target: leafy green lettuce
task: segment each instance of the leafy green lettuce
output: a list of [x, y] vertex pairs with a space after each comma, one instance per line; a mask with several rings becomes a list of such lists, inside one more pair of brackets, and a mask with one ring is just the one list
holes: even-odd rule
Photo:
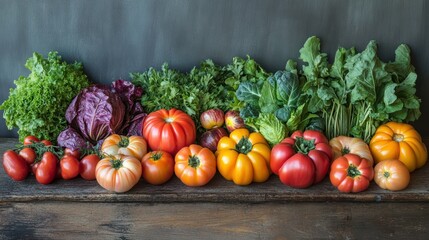
[[0, 105], [0, 110], [4, 111], [3, 116], [9, 129], [17, 126], [20, 142], [28, 135], [33, 135], [41, 139], [48, 139], [55, 142], [60, 132], [67, 127], [65, 116], [66, 109], [72, 100], [81, 90], [89, 85], [88, 77], [84, 74], [82, 64], [77, 62], [69, 64], [61, 60], [61, 56], [56, 52], [50, 52], [47, 59], [38, 53], [34, 53], [32, 57], [27, 60], [25, 65], [31, 72], [27, 77], [21, 76], [15, 81], [16, 89], [10, 89], [9, 98]]

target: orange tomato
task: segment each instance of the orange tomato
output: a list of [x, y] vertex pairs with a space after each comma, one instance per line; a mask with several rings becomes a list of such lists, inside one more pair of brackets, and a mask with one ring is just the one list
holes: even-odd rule
[[142, 165], [142, 177], [149, 183], [154, 185], [158, 185], [162, 184], [166, 182], [173, 176], [174, 172], [174, 167], [175, 163], [173, 157], [168, 153], [164, 151], [153, 151], [146, 154], [141, 161]]
[[374, 180], [379, 187], [383, 189], [391, 190], [392, 191], [396, 191], [405, 189], [408, 185], [410, 181], [410, 174], [407, 167], [400, 161], [395, 159], [391, 159], [389, 160], [381, 161], [374, 167], [375, 175]]
[[110, 155], [115, 155], [120, 154], [125, 155], [132, 156], [140, 160], [147, 152], [147, 145], [146, 141], [143, 137], [139, 136], [130, 136], [130, 137], [113, 134], [105, 139], [101, 147], [101, 151], [105, 154]]
[[369, 144], [371, 152], [376, 163], [390, 159], [397, 159], [404, 163], [410, 172], [421, 167], [426, 163], [428, 155], [427, 154], [427, 150], [425, 145], [422, 141], [420, 134], [409, 124], [392, 122], [379, 126]]
[[132, 156], [118, 155], [114, 156], [111, 156], [104, 158], [98, 162], [95, 170], [97, 182], [104, 188], [110, 191], [117, 192], [119, 193], [129, 191], [133, 186], [137, 184], [141, 177], [142, 171], [142, 166], [139, 160]]
[[197, 186], [202, 186], [208, 183], [214, 176], [216, 172], [216, 160], [215, 156], [212, 151], [199, 145], [193, 144], [188, 147], [184, 147], [176, 154], [175, 159], [175, 166], [174, 170], [176, 175], [185, 185], [194, 187]]

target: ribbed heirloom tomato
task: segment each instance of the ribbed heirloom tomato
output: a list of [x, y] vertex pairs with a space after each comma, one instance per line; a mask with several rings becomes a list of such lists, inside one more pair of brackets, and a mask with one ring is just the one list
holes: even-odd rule
[[322, 132], [314, 130], [307, 130], [305, 131], [295, 131], [290, 137], [286, 138], [280, 143], [274, 146], [271, 152], [270, 166], [272, 171], [279, 176], [282, 183], [291, 187], [298, 188], [306, 188], [323, 180], [328, 172], [332, 155], [332, 151], [327, 139]]
[[362, 139], [344, 136], [337, 136], [339, 137], [332, 138], [329, 142], [332, 148], [333, 156], [334, 161], [335, 159], [348, 153], [353, 153], [359, 155], [359, 156], [368, 160], [372, 163], [370, 164], [373, 165], [373, 158], [370, 150], [368, 146]]
[[374, 176], [374, 171], [370, 161], [355, 154], [349, 153], [338, 158], [331, 164], [330, 180], [333, 185], [338, 188], [339, 191], [348, 193], [353, 192], [359, 192], [363, 191], [367, 189]]
[[173, 108], [169, 110], [163, 109], [150, 113], [145, 119], [143, 123], [143, 135], [152, 151], [165, 151], [174, 156], [180, 149], [195, 142], [196, 138], [196, 127], [191, 117], [184, 112]]
[[270, 148], [264, 137], [259, 133], [255, 132], [251, 133], [246, 128], [241, 128], [235, 130], [230, 133], [229, 137], [222, 137], [219, 142], [216, 154], [217, 156], [217, 166], [220, 173], [226, 180], [231, 180], [238, 185], [247, 185], [253, 182], [265, 182], [269, 177], [271, 173], [269, 168], [270, 154]]
[[115, 155], [120, 154], [124, 155], [133, 156], [138, 159], [142, 159], [147, 152], [147, 145], [146, 141], [143, 137], [139, 136], [130, 136], [130, 137], [113, 134], [105, 139], [101, 147], [101, 151], [105, 154], [110, 155]]
[[175, 159], [175, 165], [174, 170], [176, 175], [185, 185], [193, 187], [202, 186], [208, 183], [214, 176], [216, 172], [216, 159], [214, 154], [207, 148], [203, 148], [201, 145], [192, 144], [188, 147], [184, 147], [176, 154]]
[[411, 125], [403, 123], [389, 122], [379, 127], [371, 140], [369, 146], [376, 163], [390, 159], [397, 159], [405, 164], [410, 172], [414, 171], [416, 169], [421, 167], [426, 163], [428, 155], [426, 147], [422, 140], [420, 135]]
[[120, 193], [128, 191], [135, 185], [137, 184], [141, 177], [142, 169], [141, 162], [133, 156], [118, 155], [107, 157], [99, 161], [96, 167], [96, 179], [99, 184], [104, 188], [110, 191], [116, 192]]

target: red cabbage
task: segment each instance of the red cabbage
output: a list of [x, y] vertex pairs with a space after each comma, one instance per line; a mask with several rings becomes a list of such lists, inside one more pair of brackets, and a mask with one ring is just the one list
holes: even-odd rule
[[87, 147], [88, 143], [95, 145], [110, 135], [114, 133], [125, 135], [142, 135], [142, 123], [146, 115], [140, 103], [140, 99], [143, 91], [140, 87], [136, 87], [130, 82], [122, 80], [116, 80], [111, 87], [100, 85], [94, 85], [84, 89], [73, 99], [66, 112], [66, 119], [70, 126], [59, 135], [57, 140], [59, 145], [63, 147], [78, 148]]

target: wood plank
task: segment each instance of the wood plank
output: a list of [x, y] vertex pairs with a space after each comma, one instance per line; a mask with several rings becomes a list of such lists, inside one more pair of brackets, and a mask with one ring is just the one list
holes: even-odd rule
[[161, 204], [116, 203], [36, 202], [32, 203], [14, 203], [0, 204], [0, 218], [2, 222], [0, 226], [0, 239], [121, 239], [283, 239], [410, 239], [427, 239], [429, 219], [427, 215], [429, 211], [429, 203], [385, 203], [381, 205], [377, 203], [351, 203], [343, 202], [334, 204], [327, 202], [323, 203], [295, 202], [284, 204], [275, 203], [257, 204], [220, 204], [201, 203], [197, 204], [187, 203]]
[[[412, 173], [410, 186], [403, 191], [393, 192], [380, 189], [373, 181], [368, 190], [360, 193], [350, 194], [341, 193], [332, 186], [328, 178], [321, 183], [306, 189], [294, 189], [281, 184], [277, 176], [272, 176], [266, 183], [254, 183], [248, 186], [237, 186], [218, 175], [207, 185], [203, 187], [195, 188], [185, 186], [175, 177], [162, 186], [153, 186], [141, 180], [132, 190], [123, 194], [110, 193], [98, 185], [96, 181], [86, 181], [80, 178], [69, 180], [57, 180], [48, 185], [38, 184], [33, 176], [29, 176], [25, 181], [19, 182], [13, 181], [5, 174], [3, 168], [0, 172], [0, 202], [64, 201], [101, 202], [142, 202], [151, 203], [174, 202], [207, 202], [230, 203], [256, 203], [301, 201], [322, 202], [328, 201], [373, 202], [429, 202], [429, 167], [426, 166]], [[16, 144], [16, 139], [0, 139], [0, 153]]]

